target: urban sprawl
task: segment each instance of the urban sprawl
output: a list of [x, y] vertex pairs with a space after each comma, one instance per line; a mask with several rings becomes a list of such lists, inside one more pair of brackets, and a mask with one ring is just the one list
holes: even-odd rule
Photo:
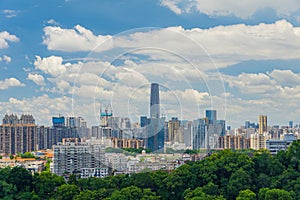
[[256, 150], [265, 149], [269, 150], [271, 154], [276, 154], [281, 150], [285, 150], [295, 140], [299, 138], [299, 129], [290, 122], [288, 126], [269, 126], [267, 122], [267, 116], [263, 115], [258, 116], [258, 123], [246, 122], [244, 126], [233, 130], [225, 125], [226, 121], [217, 119], [217, 110], [205, 110], [205, 117], [191, 121], [183, 120], [173, 117], [169, 120], [160, 115], [159, 85], [152, 82], [150, 100], [150, 117], [141, 116], [139, 123], [131, 123], [129, 118], [123, 118], [114, 116], [108, 105], [100, 114], [101, 125], [88, 127], [86, 121], [81, 117], [65, 117], [61, 115], [52, 117], [52, 126], [50, 127], [36, 125], [34, 117], [29, 114], [24, 114], [19, 117], [13, 114], [6, 114], [3, 118], [0, 128], [0, 168], [8, 166], [21, 166], [33, 172], [41, 172], [50, 162], [50, 172], [67, 177], [71, 174], [76, 174], [82, 178], [95, 177], [104, 177], [114, 174], [128, 174], [158, 170], [172, 171], [188, 161], [199, 161], [214, 150], [229, 149], [252, 149]]

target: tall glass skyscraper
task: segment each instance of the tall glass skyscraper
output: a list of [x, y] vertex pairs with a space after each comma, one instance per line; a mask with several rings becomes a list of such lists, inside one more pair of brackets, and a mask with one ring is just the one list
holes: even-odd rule
[[209, 124], [214, 124], [216, 122], [217, 118], [217, 111], [215, 110], [206, 110], [206, 118], [208, 118]]
[[160, 106], [159, 89], [159, 84], [157, 83], [152, 83], [151, 86], [150, 103], [150, 118], [160, 118]]
[[147, 124], [146, 130], [148, 135], [146, 140], [147, 148], [151, 149], [154, 152], [163, 152], [164, 150], [164, 119], [160, 117], [160, 107], [159, 88], [159, 84], [155, 83], [151, 84], [150, 105], [150, 118]]

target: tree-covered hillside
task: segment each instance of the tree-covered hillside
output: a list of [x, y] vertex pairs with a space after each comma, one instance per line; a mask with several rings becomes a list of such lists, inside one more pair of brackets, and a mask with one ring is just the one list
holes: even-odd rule
[[300, 199], [300, 141], [295, 141], [290, 147], [287, 152], [281, 152], [275, 156], [271, 156], [268, 151], [238, 151], [226, 150], [214, 153], [210, 156], [199, 162], [191, 162], [170, 173], [163, 171], [157, 171], [130, 175], [125, 175], [113, 176], [102, 179], [97, 178], [81, 179], [76, 179], [73, 175], [67, 184], [63, 178], [46, 172], [39, 174], [32, 175], [26, 170], [19, 167], [11, 168], [5, 168], [0, 170], [0, 199], [42, 199], [89, 200], [94, 199], [117, 200], [131, 199], [134, 200], [140, 199], [147, 200], [161, 199], [210, 200], [221, 200], [225, 199], [232, 200], [278, 200]]

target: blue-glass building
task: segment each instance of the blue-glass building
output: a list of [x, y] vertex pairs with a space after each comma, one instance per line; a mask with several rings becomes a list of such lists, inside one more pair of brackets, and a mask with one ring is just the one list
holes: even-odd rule
[[217, 118], [217, 111], [215, 110], [206, 110], [206, 118], [208, 118], [208, 123], [210, 124], [214, 124], [216, 122]]

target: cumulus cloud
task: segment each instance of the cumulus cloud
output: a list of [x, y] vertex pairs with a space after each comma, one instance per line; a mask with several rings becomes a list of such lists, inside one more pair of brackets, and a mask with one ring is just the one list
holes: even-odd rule
[[8, 55], [4, 55], [1, 57], [0, 55], [0, 62], [2, 62], [2, 61], [8, 64], [10, 61], [11, 63], [11, 57], [7, 56]]
[[27, 79], [32, 81], [36, 84], [40, 86], [44, 86], [45, 85], [44, 78], [43, 76], [39, 74], [35, 74], [29, 73]]
[[[266, 96], [283, 94], [294, 91], [298, 91], [298, 86], [300, 82], [300, 74], [295, 73], [290, 70], [281, 70], [275, 69], [269, 73], [261, 73], [255, 74], [247, 73], [243, 73], [237, 76], [238, 77], [227, 75], [223, 75], [224, 79], [229, 85], [229, 87], [238, 89], [240, 93], [247, 94], [254, 94], [262, 96]], [[281, 98], [285, 98], [287, 96], [281, 95], [280, 99]], [[289, 96], [288, 94], [288, 98], [290, 98]]]
[[[243, 61], [253, 59], [257, 60], [274, 59], [300, 59], [300, 28], [294, 26], [285, 20], [281, 20], [271, 24], [267, 24], [249, 25], [241, 24], [226, 26], [218, 26], [208, 29], [195, 28], [191, 29], [185, 29], [182, 27], [171, 27], [160, 29], [155, 29], [137, 30], [112, 37], [113, 36], [96, 36], [90, 31], [80, 26], [73, 29], [63, 29], [59, 27], [45, 27], [44, 45], [45, 43], [50, 50], [73, 51], [88, 51], [92, 50], [95, 57], [100, 56], [97, 52], [115, 52], [116, 56], [123, 52], [130, 52], [133, 54], [147, 56], [149, 60], [164, 61], [167, 63], [189, 62], [204, 71], [216, 67], [212, 61], [213, 60], [218, 67], [223, 67]], [[106, 40], [108, 38], [112, 39]]]
[[29, 98], [24, 98], [20, 99], [11, 97], [7, 102], [0, 102], [0, 109], [1, 113], [16, 113], [20, 114], [25, 113], [31, 113], [35, 117], [37, 124], [42, 125], [51, 125], [51, 116], [57, 116], [62, 113], [66, 115], [72, 116], [71, 110], [72, 100], [70, 97], [63, 96], [54, 98], [45, 94], [40, 96]]
[[26, 85], [22, 83], [17, 79], [15, 78], [8, 78], [4, 80], [0, 80], [0, 90], [4, 90], [9, 88], [12, 87], [23, 87]]
[[40, 56], [36, 56], [36, 61], [35, 59], [34, 64], [35, 68], [41, 70], [47, 74], [49, 74], [53, 76], [57, 76], [66, 72], [66, 68], [71, 64], [69, 63], [63, 64], [63, 57], [53, 56], [42, 58]]
[[19, 38], [17, 36], [13, 35], [6, 31], [2, 31], [4, 32], [0, 32], [0, 49], [7, 48], [9, 47], [8, 42], [18, 42], [19, 40]]
[[289, 0], [285, 1], [283, 6], [281, 0], [266, 0], [262, 1], [256, 0], [247, 0], [238, 3], [234, 0], [227, 0], [226, 3], [218, 0], [192, 0], [188, 1], [182, 0], [161, 0], [161, 5], [168, 8], [176, 14], [189, 13], [192, 11], [194, 11], [205, 14], [209, 16], [234, 16], [245, 19], [245, 18], [249, 18], [259, 11], [266, 8], [273, 9], [279, 17], [286, 16], [291, 16], [292, 14], [300, 9], [300, 3], [296, 0]]
[[[111, 36], [101, 36], [103, 35], [96, 36], [89, 30], [79, 25], [75, 25], [74, 29], [63, 29], [59, 27], [55, 26], [48, 26], [44, 28], [44, 32], [45, 34], [43, 40], [43, 44], [47, 45], [48, 49], [51, 50], [57, 50], [69, 52], [78, 51], [89, 51], [93, 50], [96, 46], [102, 43], [111, 38]], [[109, 47], [106, 47], [106, 48], [102, 50], [105, 50]]]

